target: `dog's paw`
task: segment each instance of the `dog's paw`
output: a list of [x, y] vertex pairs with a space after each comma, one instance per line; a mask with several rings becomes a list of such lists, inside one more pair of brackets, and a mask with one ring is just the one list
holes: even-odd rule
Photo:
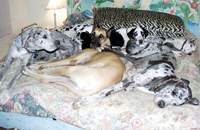
[[8, 90], [4, 90], [4, 91], [0, 93], [0, 105], [3, 105], [7, 103], [10, 98], [10, 96]]
[[95, 49], [99, 52], [102, 52], [102, 48], [100, 47], [99, 47]]
[[29, 71], [31, 70], [26, 67], [23, 67], [21, 70], [21, 72], [25, 75], [26, 75], [30, 74], [31, 71]]
[[35, 70], [42, 70], [44, 67], [42, 65], [38, 64], [30, 64], [32, 65], [28, 66], [30, 69]]

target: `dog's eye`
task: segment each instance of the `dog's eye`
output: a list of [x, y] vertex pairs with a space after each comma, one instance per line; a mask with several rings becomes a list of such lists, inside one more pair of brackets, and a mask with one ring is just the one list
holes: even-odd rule
[[134, 35], [137, 36], [138, 35], [135, 31]]
[[48, 37], [45, 35], [43, 35], [43, 38], [46, 39]]
[[144, 36], [144, 32], [141, 32], [141, 35]]
[[100, 39], [104, 37], [101, 33], [99, 36], [99, 40]]
[[177, 92], [177, 90], [175, 88], [172, 92], [172, 96], [175, 96]]
[[95, 36], [95, 32], [94, 33], [93, 31], [92, 36]]

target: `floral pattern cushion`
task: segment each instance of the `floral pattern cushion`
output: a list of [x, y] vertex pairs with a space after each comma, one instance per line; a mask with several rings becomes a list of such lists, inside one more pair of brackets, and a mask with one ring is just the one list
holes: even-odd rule
[[46, 119], [46, 117], [54, 119], [55, 117], [55, 116], [43, 108], [42, 106], [35, 102], [33, 97], [27, 92], [26, 93], [22, 93], [15, 96], [11, 99], [3, 106], [1, 107], [1, 111], [8, 112], [12, 112], [19, 113], [30, 116], [41, 117], [45, 117]]

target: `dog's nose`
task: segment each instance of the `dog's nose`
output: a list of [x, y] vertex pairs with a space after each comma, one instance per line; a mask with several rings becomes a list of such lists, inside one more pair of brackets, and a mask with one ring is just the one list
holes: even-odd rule
[[143, 42], [143, 40], [139, 40], [139, 41], [140, 46]]
[[165, 102], [162, 100], [160, 100], [157, 105], [159, 106], [157, 107], [164, 108], [165, 106]]
[[94, 41], [92, 43], [91, 41], [90, 48], [92, 48], [97, 49], [95, 48], [100, 47], [100, 44], [98, 42]]
[[56, 40], [55, 43], [57, 46], [60, 46], [60, 41], [58, 40]]

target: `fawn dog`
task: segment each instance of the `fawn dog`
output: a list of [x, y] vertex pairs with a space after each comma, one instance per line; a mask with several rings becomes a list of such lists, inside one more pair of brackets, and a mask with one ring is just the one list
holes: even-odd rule
[[[57, 84], [66, 87], [76, 95], [80, 97], [87, 96], [91, 95], [99, 91], [109, 87], [121, 81], [125, 71], [125, 67], [123, 63], [119, 57], [115, 54], [111, 52], [99, 52], [93, 48], [89, 48], [81, 51], [77, 54], [69, 58], [57, 61], [51, 62], [39, 63], [33, 64], [28, 67], [24, 67], [21, 72], [26, 75], [34, 78], [42, 82], [47, 82]], [[99, 32], [97, 33], [93, 33], [92, 37], [96, 37], [96, 41], [99, 38], [101, 43], [103, 41], [109, 42], [109, 38], [106, 36], [107, 32], [99, 28], [95, 28], [92, 32]], [[102, 37], [106, 39], [102, 40]], [[52, 67], [49, 69], [44, 69]]]

